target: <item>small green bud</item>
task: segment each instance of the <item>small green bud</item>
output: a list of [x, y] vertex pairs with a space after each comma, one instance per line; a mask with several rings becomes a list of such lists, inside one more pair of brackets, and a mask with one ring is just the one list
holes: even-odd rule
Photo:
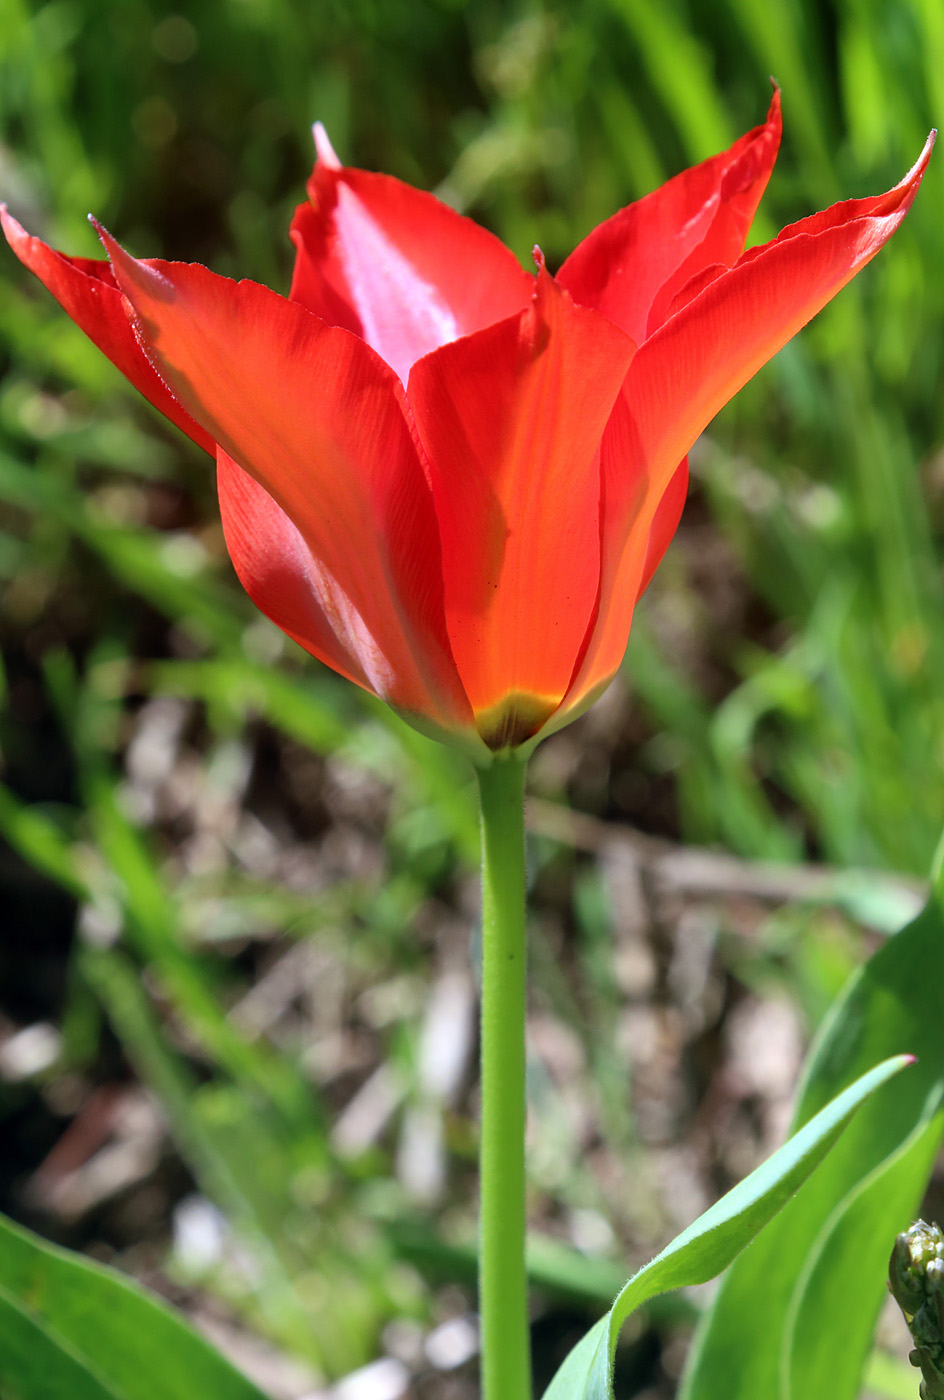
[[919, 1220], [908, 1230], [897, 1237], [889, 1265], [889, 1288], [902, 1310], [916, 1346], [908, 1357], [912, 1364], [921, 1370], [920, 1400], [944, 1400], [944, 1235], [939, 1227]]

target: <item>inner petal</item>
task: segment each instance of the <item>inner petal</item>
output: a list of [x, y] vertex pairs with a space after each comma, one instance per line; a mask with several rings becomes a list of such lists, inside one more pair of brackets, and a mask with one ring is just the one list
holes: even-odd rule
[[339, 184], [337, 220], [344, 226], [345, 237], [339, 241], [338, 251], [348, 285], [360, 313], [364, 338], [406, 383], [412, 363], [431, 350], [457, 339], [461, 332], [458, 322], [436, 286], [424, 279], [413, 263], [384, 235], [349, 185]]

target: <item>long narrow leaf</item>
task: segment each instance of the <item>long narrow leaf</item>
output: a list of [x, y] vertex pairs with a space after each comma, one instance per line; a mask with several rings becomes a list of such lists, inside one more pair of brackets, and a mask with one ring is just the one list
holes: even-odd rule
[[637, 1307], [659, 1294], [675, 1288], [703, 1283], [719, 1274], [788, 1201], [824, 1157], [865, 1099], [913, 1060], [905, 1054], [879, 1064], [827, 1105], [774, 1155], [700, 1217], [626, 1284], [607, 1316], [599, 1322], [566, 1359], [545, 1394], [544, 1400], [613, 1400], [613, 1359], [622, 1324]]
[[[824, 1026], [811, 1056], [796, 1120], [802, 1124], [868, 1064], [895, 1051], [917, 1054], [917, 1067], [889, 1092], [867, 1105], [806, 1190], [784, 1210], [751, 1251], [739, 1259], [723, 1283], [697, 1338], [681, 1388], [681, 1400], [744, 1400], [762, 1394], [770, 1400], [856, 1400], [884, 1291], [885, 1265], [894, 1237], [916, 1211], [944, 1130], [944, 1041], [941, 1036], [941, 989], [944, 984], [944, 917], [936, 895], [917, 919], [883, 946], [854, 978]], [[841, 1346], [827, 1320], [839, 1305], [842, 1317]], [[744, 1331], [745, 1307], [750, 1309], [751, 1328]]]
[[115, 1273], [89, 1261], [49, 1245], [0, 1217], [0, 1392], [5, 1400], [182, 1400], [265, 1400], [259, 1391], [165, 1304]]

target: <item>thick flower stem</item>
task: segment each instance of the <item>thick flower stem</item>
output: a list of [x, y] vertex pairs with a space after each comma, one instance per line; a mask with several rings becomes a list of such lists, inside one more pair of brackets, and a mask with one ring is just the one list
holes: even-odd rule
[[480, 1232], [479, 1299], [482, 1334], [482, 1400], [530, 1400], [531, 1390], [525, 1247], [525, 1017], [526, 975], [524, 816], [524, 761], [500, 758], [479, 772], [482, 820], [482, 909]]

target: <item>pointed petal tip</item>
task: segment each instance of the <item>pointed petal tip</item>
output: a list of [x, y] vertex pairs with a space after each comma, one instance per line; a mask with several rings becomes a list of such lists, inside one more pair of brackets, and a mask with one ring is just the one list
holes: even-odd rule
[[19, 223], [9, 212], [5, 202], [0, 202], [0, 224], [8, 241], [12, 245], [15, 240], [25, 236], [25, 231]]
[[118, 274], [119, 269], [128, 270], [128, 265], [137, 262], [121, 246], [94, 214], [90, 212], [87, 216], [89, 222], [93, 228], [106, 254], [116, 281], [119, 281]]
[[4, 201], [0, 205], [0, 224], [10, 246], [16, 249], [16, 245], [24, 242], [31, 237], [26, 230], [9, 210]]
[[29, 252], [31, 236], [13, 215], [9, 211], [5, 203], [0, 203], [0, 227], [9, 246], [14, 253], [25, 265], [29, 267]]
[[50, 252], [46, 244], [38, 237], [29, 233], [10, 212], [5, 202], [0, 202], [0, 226], [10, 248], [25, 266], [43, 279], [36, 266], [37, 259]]
[[164, 275], [147, 262], [137, 259], [126, 250], [91, 213], [89, 218], [108, 256], [116, 282], [123, 293], [134, 305], [133, 289], [145, 289], [162, 300], [171, 300], [174, 295], [172, 285]]
[[325, 128], [319, 120], [312, 125], [312, 133], [318, 159], [321, 164], [327, 168], [337, 170], [342, 168], [342, 164], [335, 151]]
[[891, 189], [885, 197], [896, 208], [906, 211], [910, 206], [925, 175], [937, 137], [937, 129], [933, 128], [929, 133], [918, 159], [898, 184]]
[[932, 128], [930, 131], [921, 154], [916, 163], [915, 169], [921, 168], [922, 173], [927, 164], [937, 139], [938, 132], [938, 128]]
[[912, 186], [917, 187], [922, 180], [937, 138], [937, 128], [932, 128], [917, 159], [911, 168], [890, 194], [906, 191]]
[[111, 258], [113, 248], [118, 248], [119, 246], [104, 226], [92, 212], [89, 212], [87, 216], [88, 221], [95, 231], [107, 254]]
[[766, 119], [766, 124], [782, 125], [782, 100], [780, 83], [771, 74], [769, 80], [773, 88]]

